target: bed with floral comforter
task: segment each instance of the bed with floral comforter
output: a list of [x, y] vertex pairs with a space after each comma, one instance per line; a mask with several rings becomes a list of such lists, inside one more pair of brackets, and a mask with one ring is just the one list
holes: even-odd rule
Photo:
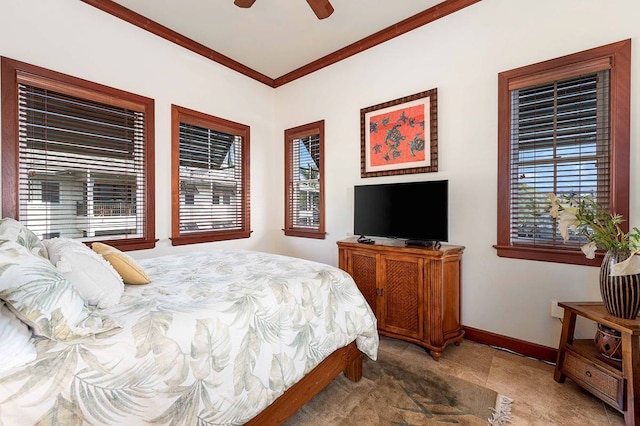
[[349, 275], [335, 267], [295, 258], [242, 250], [213, 251], [171, 255], [138, 261], [152, 280], [150, 284], [126, 287], [118, 304], [99, 311], [121, 327], [86, 337], [60, 341], [35, 336], [36, 358], [25, 365], [0, 373], [0, 426], [37, 424], [54, 425], [107, 424], [111, 425], [170, 424], [200, 425], [242, 424], [255, 416], [336, 349], [355, 341], [359, 350], [376, 360], [378, 341], [375, 316]]

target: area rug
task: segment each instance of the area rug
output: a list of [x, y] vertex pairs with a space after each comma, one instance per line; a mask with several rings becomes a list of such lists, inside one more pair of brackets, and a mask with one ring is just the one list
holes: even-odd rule
[[505, 425], [510, 421], [511, 399], [482, 386], [417, 365], [412, 365], [383, 352], [379, 352], [379, 360], [372, 361], [365, 357], [363, 364], [363, 379], [355, 383], [340, 375], [285, 423], [286, 426], [313, 425], [433, 425], [440, 424], [477, 425]]

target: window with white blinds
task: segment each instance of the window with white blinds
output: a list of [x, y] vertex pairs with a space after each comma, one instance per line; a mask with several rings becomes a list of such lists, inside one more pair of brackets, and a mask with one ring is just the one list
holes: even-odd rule
[[547, 194], [591, 196], [601, 205], [613, 212], [628, 217], [629, 198], [630, 70], [630, 42], [628, 40], [505, 72], [499, 74], [498, 189], [498, 256], [590, 265], [598, 265], [603, 260], [601, 252], [595, 260], [587, 259], [579, 248], [585, 242], [572, 233], [569, 241], [564, 242], [558, 230], [557, 224], [548, 211], [550, 204]]
[[323, 151], [324, 121], [319, 121], [285, 131], [285, 222], [285, 235], [315, 238], [325, 238], [324, 225], [323, 167]]
[[248, 164], [247, 159], [249, 127], [180, 107], [174, 105], [172, 109], [174, 126], [173, 145], [173, 181], [174, 179], [172, 242], [175, 245], [240, 238], [245, 238], [249, 236]]
[[[103, 86], [81, 81], [77, 86], [75, 79], [44, 70], [41, 77], [19, 71], [20, 63], [3, 61], [3, 67], [13, 68], [17, 95], [16, 143], [9, 138], [2, 139], [5, 147], [11, 145], [17, 156], [17, 216], [20, 221], [41, 238], [55, 236], [78, 239], [82, 241], [106, 241], [122, 249], [147, 248], [153, 247], [153, 231], [148, 229], [150, 222], [150, 189], [148, 139], [146, 121], [154, 101], [145, 99], [144, 104], [132, 100], [132, 95], [113, 89], [102, 90]], [[3, 80], [3, 91], [13, 83]]]
[[602, 71], [529, 87], [511, 90], [511, 138], [511, 169], [510, 182], [511, 214], [511, 243], [545, 244], [578, 247], [586, 242], [572, 232], [570, 242], [564, 243], [554, 219], [548, 213], [549, 200], [547, 194], [593, 196], [598, 203], [608, 208], [610, 199], [609, 192], [609, 69]]

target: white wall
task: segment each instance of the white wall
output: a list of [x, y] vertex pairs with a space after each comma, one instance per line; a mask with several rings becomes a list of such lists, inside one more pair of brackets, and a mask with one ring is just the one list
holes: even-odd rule
[[[274, 174], [269, 166], [280, 159], [281, 154], [271, 148], [275, 133], [274, 118], [275, 93], [273, 89], [77, 0], [0, 0], [0, 55], [145, 96], [155, 99], [156, 235], [159, 240], [156, 249], [132, 253], [133, 257], [147, 257], [175, 251], [199, 250], [209, 247], [232, 247], [272, 250], [276, 247], [279, 233], [270, 229], [274, 223], [282, 224], [280, 212], [268, 208], [269, 190], [282, 187], [280, 174]], [[191, 246], [171, 247], [169, 239], [171, 232], [170, 166], [171, 144], [171, 103], [251, 126], [251, 168], [252, 238]]]
[[[237, 247], [285, 253], [337, 265], [336, 242], [352, 231], [353, 186], [357, 184], [433, 179], [450, 179], [450, 243], [464, 245], [462, 320], [465, 325], [552, 347], [558, 344], [560, 323], [549, 316], [551, 300], [598, 300], [597, 268], [498, 258], [492, 246], [496, 242], [497, 80], [498, 72], [632, 37], [633, 41], [631, 188], [631, 225], [640, 225], [640, 200], [638, 194], [638, 128], [637, 123], [640, 44], [640, 3], [635, 0], [487, 0], [274, 90], [76, 0], [0, 0], [0, 55], [154, 98], [156, 102], [156, 235], [160, 240], [156, 249], [133, 253], [134, 258], [215, 247]], [[250, 239], [173, 248], [170, 244], [170, 104], [174, 104], [251, 125], [251, 201], [253, 234]], [[432, 88], [438, 88], [439, 150], [439, 173], [360, 179], [359, 109]], [[283, 129], [325, 119], [327, 240], [283, 237]], [[27, 22], [31, 30], [20, 33]]]
[[[640, 3], [636, 0], [484, 0], [472, 6], [277, 89], [277, 123], [283, 129], [321, 119], [325, 119], [327, 226], [328, 238], [323, 241], [288, 238], [287, 252], [336, 264], [337, 258], [336, 241], [345, 237], [353, 228], [353, 185], [429, 179], [450, 179], [450, 243], [464, 246], [463, 271], [462, 321], [464, 325], [551, 347], [557, 347], [561, 323], [550, 316], [550, 301], [600, 300], [597, 279], [598, 268], [499, 258], [491, 245], [496, 244], [497, 178], [497, 77], [499, 72], [630, 38], [632, 42], [631, 225], [640, 225], [640, 205], [638, 177], [638, 107], [640, 80]], [[432, 88], [438, 88], [439, 173], [360, 179], [360, 109]], [[595, 331], [588, 323], [580, 321], [578, 331], [591, 337]]]

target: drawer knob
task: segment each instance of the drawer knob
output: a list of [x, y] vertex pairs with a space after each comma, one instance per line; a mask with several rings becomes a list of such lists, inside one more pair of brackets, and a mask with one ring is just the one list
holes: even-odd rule
[[592, 377], [592, 374], [588, 369], [585, 373], [586, 376], [588, 377]]

